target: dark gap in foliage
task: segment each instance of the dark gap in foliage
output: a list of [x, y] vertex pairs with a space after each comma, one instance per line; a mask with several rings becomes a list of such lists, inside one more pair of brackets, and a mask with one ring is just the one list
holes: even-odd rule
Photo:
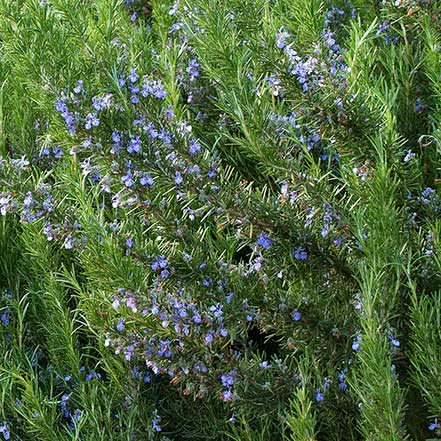
[[252, 250], [250, 246], [246, 245], [235, 252], [232, 258], [232, 262], [236, 264], [244, 263], [248, 263], [250, 260], [252, 254]]
[[268, 361], [275, 356], [278, 356], [280, 352], [280, 344], [277, 339], [273, 336], [263, 331], [256, 326], [252, 326], [248, 331], [247, 336], [247, 345], [255, 348], [257, 352], [261, 353], [263, 359]]
[[428, 429], [426, 424], [422, 425], [421, 422], [425, 420], [427, 416], [427, 412], [425, 402], [419, 391], [413, 387], [408, 388], [407, 400], [413, 405], [408, 406], [406, 410], [405, 421], [406, 419], [407, 429], [409, 430], [411, 438], [417, 441], [424, 440], [433, 435]]

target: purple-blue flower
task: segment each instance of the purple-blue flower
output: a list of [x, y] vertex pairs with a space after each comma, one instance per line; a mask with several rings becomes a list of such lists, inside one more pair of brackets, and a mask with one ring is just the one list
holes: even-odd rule
[[142, 187], [143, 186], [149, 186], [149, 187], [153, 186], [154, 182], [153, 178], [152, 177], [149, 173], [142, 173], [139, 181]]
[[266, 249], [268, 249], [272, 247], [272, 242], [270, 238], [266, 233], [262, 232], [261, 232], [257, 240], [257, 244], [263, 248]]
[[389, 27], [389, 23], [388, 21], [384, 21], [378, 25], [377, 32], [378, 34], [386, 32]]
[[131, 83], [135, 83], [139, 78], [139, 76], [136, 72], [136, 69], [131, 69], [129, 76], [130, 77], [128, 77], [131, 82]]
[[235, 379], [235, 372], [233, 371], [231, 371], [221, 376], [220, 380], [222, 384], [225, 388], [230, 388], [234, 385]]
[[389, 339], [391, 343], [394, 347], [400, 347], [400, 343], [399, 340], [395, 339], [393, 336], [389, 336]]
[[205, 343], [208, 345], [212, 344], [213, 340], [213, 331], [209, 331], [205, 336]]
[[200, 66], [196, 59], [191, 59], [189, 62], [187, 69], [186, 67], [186, 71], [189, 75], [189, 78], [190, 82], [193, 82], [200, 74], [199, 70]]
[[157, 432], [161, 432], [162, 430], [161, 426], [159, 424], [161, 420], [161, 418], [158, 414], [158, 412], [156, 409], [153, 413], [152, 424], [152, 428]]
[[128, 153], [140, 153], [142, 145], [141, 140], [139, 136], [134, 137], [136, 138], [131, 138], [128, 145], [127, 150]]
[[97, 115], [89, 113], [86, 117], [86, 122], [85, 127], [87, 131], [93, 127], [95, 127], [99, 126], [100, 122]]
[[286, 44], [286, 39], [290, 37], [290, 35], [288, 32], [280, 30], [276, 37], [277, 37], [277, 39], [276, 44], [279, 49], [281, 49], [285, 48]]
[[296, 309], [295, 308], [292, 314], [292, 319], [295, 321], [299, 321], [301, 319], [301, 315], [299, 311]]
[[0, 427], [0, 433], [2, 433], [5, 440], [9, 440], [10, 438], [10, 432], [6, 421], [4, 421], [2, 425]]
[[125, 176], [124, 174], [121, 178], [122, 183], [123, 182], [125, 186], [129, 188], [133, 186], [135, 181], [134, 181], [132, 173], [129, 171], [128, 170]]
[[75, 94], [79, 94], [82, 91], [83, 87], [83, 81], [81, 80], [80, 79], [77, 83], [76, 87], [73, 90]]
[[151, 268], [155, 271], [156, 271], [160, 269], [162, 270], [167, 268], [168, 266], [168, 261], [163, 255], [156, 257], [151, 265]]
[[433, 422], [428, 426], [428, 430], [433, 431], [438, 427], [438, 418], [435, 418]]
[[347, 370], [345, 369], [338, 374], [339, 388], [340, 390], [345, 391], [347, 388], [348, 387], [346, 381], [346, 374]]
[[123, 331], [125, 326], [124, 325], [125, 320], [126, 319], [122, 318], [118, 320], [116, 328], [119, 331], [117, 332], [121, 332]]
[[175, 184], [177, 185], [181, 185], [183, 183], [183, 179], [182, 174], [178, 171], [176, 171], [175, 174]]
[[323, 393], [322, 393], [320, 388], [317, 388], [316, 390], [316, 394], [315, 396], [316, 402], [320, 403], [324, 401], [324, 397]]
[[272, 95], [277, 97], [282, 89], [281, 85], [280, 87], [281, 79], [275, 75], [273, 75], [265, 77], [265, 79], [268, 83], [272, 90]]
[[233, 394], [231, 390], [227, 390], [222, 393], [222, 400], [225, 402], [229, 402], [233, 400]]
[[307, 253], [304, 248], [300, 247], [299, 247], [294, 250], [294, 258], [297, 260], [306, 260], [308, 257]]
[[198, 153], [201, 149], [201, 146], [199, 142], [197, 142], [197, 140], [193, 138], [191, 138], [189, 142], [189, 153], [190, 155], [194, 155]]
[[352, 345], [352, 349], [355, 351], [361, 350], [360, 349], [360, 347], [363, 340], [362, 339], [360, 336], [357, 336], [353, 341]]
[[64, 245], [65, 249], [71, 249], [73, 248], [75, 244], [75, 240], [73, 236], [69, 235], [68, 235], [65, 241]]

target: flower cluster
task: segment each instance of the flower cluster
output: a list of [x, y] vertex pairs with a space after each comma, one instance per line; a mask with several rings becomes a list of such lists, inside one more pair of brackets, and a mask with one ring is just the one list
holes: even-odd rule
[[[349, 67], [345, 64], [343, 53], [344, 52], [336, 42], [336, 33], [326, 26], [323, 32], [321, 41], [316, 44], [314, 54], [308, 55], [301, 57], [288, 41], [291, 35], [285, 31], [280, 32], [277, 36], [277, 47], [283, 50], [286, 58], [289, 64], [289, 72], [297, 81], [304, 92], [313, 91], [324, 87], [326, 83], [330, 83], [337, 91], [346, 87], [346, 75], [349, 71]], [[280, 81], [273, 77], [273, 90], [279, 92], [281, 88]]]
[[8, 425], [6, 421], [4, 421], [0, 427], [0, 432], [3, 436], [4, 440], [9, 440], [10, 438], [10, 431]]

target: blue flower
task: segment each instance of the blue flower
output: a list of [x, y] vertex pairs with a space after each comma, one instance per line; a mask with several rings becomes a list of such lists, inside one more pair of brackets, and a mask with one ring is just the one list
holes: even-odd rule
[[161, 420], [161, 418], [158, 414], [158, 411], [156, 410], [153, 412], [152, 427], [156, 432], [161, 432], [162, 430], [161, 426], [159, 424]]
[[72, 235], [68, 235], [65, 241], [64, 245], [65, 249], [72, 249], [75, 245], [75, 240]]
[[223, 310], [223, 305], [222, 305], [219, 303], [218, 303], [215, 305], [210, 306], [209, 311], [213, 313], [214, 317], [219, 319], [220, 318], [222, 317], [223, 313], [222, 308]]
[[177, 185], [181, 185], [183, 183], [183, 179], [181, 173], [178, 171], [176, 171], [175, 176], [175, 184]]
[[168, 260], [164, 257], [166, 256], [161, 255], [161, 256], [156, 257], [151, 265], [151, 268], [155, 271], [159, 270], [160, 269], [162, 270], [167, 269], [168, 265]]
[[308, 257], [307, 253], [304, 248], [300, 247], [299, 247], [294, 250], [294, 258], [297, 260], [306, 260]]
[[139, 136], [135, 137], [137, 138], [132, 138], [129, 140], [129, 144], [127, 148], [127, 152], [130, 153], [140, 153], [141, 151], [141, 145], [142, 147], [141, 141]]
[[425, 109], [426, 107], [424, 101], [421, 97], [420, 97], [416, 99], [415, 106], [415, 111], [418, 113], [422, 113]]
[[323, 38], [325, 39], [326, 44], [332, 51], [337, 52], [339, 51], [339, 47], [336, 43], [336, 41], [334, 38], [335, 35], [334, 32], [326, 32], [323, 34]]
[[69, 132], [69, 133], [73, 134], [76, 133], [76, 129], [75, 120], [73, 113], [69, 111], [65, 101], [67, 99], [63, 96], [62, 96], [55, 101], [56, 109], [61, 115], [65, 121], [65, 124]]
[[262, 232], [261, 232], [258, 238], [257, 243], [260, 246], [265, 249], [268, 249], [272, 247], [272, 242], [270, 238], [266, 233]]
[[54, 155], [54, 156], [56, 159], [60, 159], [62, 157], [63, 153], [62, 149], [58, 146], [55, 146], [53, 151]]
[[6, 421], [4, 421], [2, 425], [0, 427], [0, 433], [2, 433], [5, 440], [9, 440], [10, 438], [10, 432]]
[[208, 345], [212, 344], [213, 340], [213, 331], [209, 331], [205, 336], [205, 343]]
[[72, 418], [74, 422], [79, 422], [81, 420], [82, 414], [81, 410], [77, 409], [73, 412]]
[[318, 388], [317, 387], [316, 392], [315, 398], [318, 403], [320, 403], [324, 401], [324, 397], [323, 393], [322, 393], [320, 388]]
[[81, 80], [80, 79], [77, 83], [76, 87], [73, 90], [75, 94], [79, 94], [82, 91], [83, 87], [83, 81]]
[[293, 313], [292, 314], [292, 319], [295, 321], [299, 321], [301, 319], [301, 315], [297, 309], [294, 309]]
[[126, 319], [123, 318], [119, 319], [116, 327], [116, 329], [119, 331], [117, 332], [121, 332], [123, 331], [125, 326], [124, 325], [125, 320]]
[[133, 83], [134, 83], [139, 79], [139, 75], [136, 73], [136, 69], [131, 69], [130, 73], [128, 77], [132, 84]]
[[222, 326], [219, 329], [219, 333], [223, 338], [224, 336], [224, 338], [228, 336], [228, 330]]
[[260, 363], [259, 366], [262, 369], [267, 369], [271, 368], [271, 364], [266, 361], [264, 361]]
[[357, 336], [354, 340], [352, 344], [352, 348], [355, 352], [356, 351], [360, 350], [360, 347], [363, 340], [362, 339], [360, 336]]
[[189, 153], [190, 155], [194, 155], [198, 153], [201, 149], [201, 146], [199, 142], [197, 142], [197, 140], [193, 138], [191, 138], [189, 142]]
[[428, 426], [428, 430], [433, 431], [438, 427], [438, 418], [435, 418], [433, 422]]
[[230, 388], [234, 385], [235, 379], [235, 372], [233, 371], [231, 371], [221, 376], [220, 380], [222, 384], [225, 388]]
[[86, 381], [90, 381], [94, 379], [99, 379], [101, 378], [101, 374], [98, 373], [94, 370], [96, 369], [92, 369], [87, 375], [86, 373], [85, 379]]
[[276, 44], [279, 49], [281, 49], [285, 48], [286, 44], [286, 39], [290, 37], [290, 35], [288, 32], [280, 30], [278, 34], [276, 35], [277, 39], [277, 40]]
[[229, 402], [233, 400], [233, 394], [231, 390], [227, 390], [222, 393], [222, 400], [225, 402]]
[[98, 118], [97, 114], [93, 114], [89, 113], [86, 117], [86, 122], [85, 127], [87, 131], [93, 127], [95, 127], [99, 126], [100, 122]]
[[118, 130], [114, 130], [112, 133], [112, 138], [113, 142], [118, 143], [122, 142], [121, 141], [121, 137], [120, 134]]
[[384, 21], [378, 25], [377, 31], [377, 35], [378, 34], [386, 32], [389, 27], [389, 23], [388, 21]]
[[6, 327], [7, 326], [10, 324], [9, 314], [8, 311], [6, 311], [0, 316], [0, 320], [2, 323], [2, 325]]
[[192, 59], [193, 60], [190, 60], [187, 69], [186, 67], [186, 71], [189, 75], [189, 78], [190, 82], [193, 82], [200, 74], [199, 70], [200, 66], [196, 59]]
[[428, 197], [431, 197], [435, 192], [435, 190], [430, 187], [427, 187], [424, 191], [423, 189], [422, 196], [426, 198]]
[[110, 101], [111, 95], [107, 95], [106, 97], [102, 98], [95, 96], [92, 99], [92, 105], [95, 110], [99, 111], [107, 108], [110, 107]]
[[188, 169], [188, 174], [191, 175], [199, 176], [201, 172], [200, 167], [196, 164], [191, 166]]
[[387, 45], [394, 44], [398, 42], [398, 36], [394, 36], [392, 35], [386, 34], [384, 38]]
[[389, 336], [389, 340], [390, 340], [392, 345], [397, 348], [400, 347], [400, 342], [392, 336]]
[[149, 187], [153, 186], [154, 182], [153, 178], [152, 177], [149, 173], [142, 173], [139, 181], [142, 187], [143, 186], [149, 186]]
[[345, 368], [344, 370], [340, 372], [338, 376], [339, 384], [339, 389], [343, 391], [345, 391], [347, 388], [346, 378], [345, 378], [347, 370]]
[[282, 89], [282, 87], [280, 85], [281, 81], [282, 80], [275, 75], [272, 75], [270, 76], [265, 77], [265, 81], [267, 81], [272, 90], [272, 95], [277, 97]]
[[129, 188], [133, 186], [134, 185], [134, 181], [132, 173], [129, 171], [128, 170], [127, 174], [121, 177], [121, 181], [123, 182], [125, 186]]

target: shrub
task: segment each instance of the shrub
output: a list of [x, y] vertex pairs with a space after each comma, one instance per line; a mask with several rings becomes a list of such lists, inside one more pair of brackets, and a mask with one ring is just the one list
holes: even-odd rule
[[367, 2], [203, 0], [134, 2], [24, 1], [17, 5], [0, 0], [3, 58], [1, 62], [3, 123], [1, 127], [0, 198], [3, 288], [0, 341], [5, 354], [1, 363], [3, 438], [12, 433], [19, 439], [200, 439], [385, 440], [418, 439], [440, 430], [436, 365], [440, 357], [436, 341], [439, 325], [436, 315], [440, 268], [438, 240], [440, 199], [438, 187], [439, 7], [433, 2]]

